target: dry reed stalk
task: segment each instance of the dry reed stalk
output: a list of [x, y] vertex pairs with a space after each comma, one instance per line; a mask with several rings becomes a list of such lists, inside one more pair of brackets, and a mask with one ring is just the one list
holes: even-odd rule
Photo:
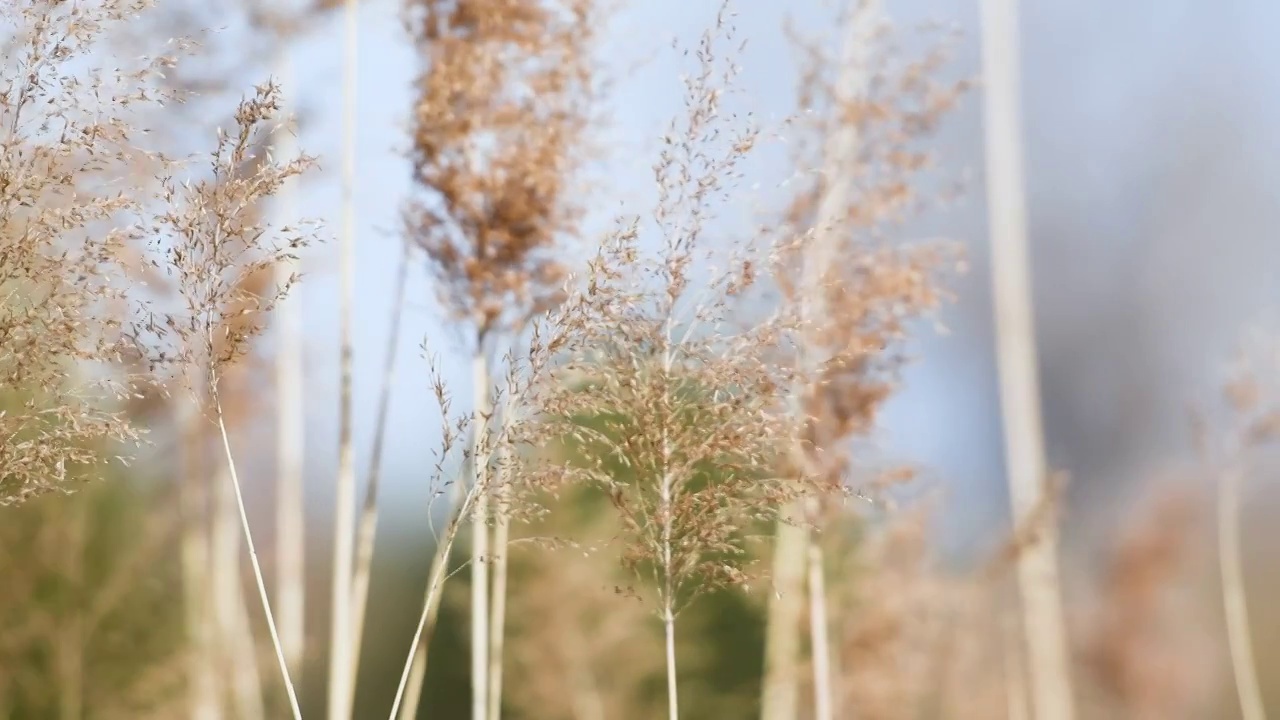
[[[799, 127], [807, 131], [793, 161], [798, 169], [821, 167], [820, 176], [801, 184], [788, 211], [787, 225], [797, 237], [777, 278], [800, 325], [789, 401], [799, 429], [787, 460], [788, 471], [824, 478], [824, 493], [842, 492], [848, 441], [872, 428], [878, 408], [891, 391], [906, 319], [930, 314], [943, 300], [937, 274], [945, 265], [943, 247], [899, 248], [883, 241], [884, 231], [919, 202], [911, 189], [916, 177], [929, 168], [929, 155], [917, 147], [966, 88], [966, 82], [950, 84], [932, 78], [946, 59], [945, 47], [898, 68], [888, 61], [895, 48], [887, 43], [885, 14], [877, 0], [858, 0], [847, 7], [840, 21], [839, 59], [833, 62], [816, 42], [800, 41], [809, 58], [801, 83], [800, 105], [808, 112]], [[791, 718], [796, 712], [800, 644], [787, 634], [796, 632], [804, 591], [801, 576], [786, 569], [808, 565], [810, 635], [815, 711], [825, 719], [834, 714], [829, 634], [820, 544], [813, 522], [822, 515], [823, 498], [815, 495], [789, 510], [790, 520], [777, 528], [774, 567], [779, 573], [770, 605], [763, 704], [764, 718]]]
[[[498, 469], [498, 480], [494, 488], [494, 509], [492, 580], [492, 607], [489, 632], [487, 720], [501, 720], [503, 689], [504, 651], [506, 630], [511, 518], [510, 499], [508, 489], [509, 478], [503, 477], [503, 471]], [[510, 459], [504, 455], [497, 459], [497, 466], [502, 469], [509, 464]], [[498, 451], [504, 452], [506, 447]]]
[[[436, 538], [436, 551], [431, 565], [421, 613], [413, 635], [389, 716], [389, 720], [411, 720], [416, 717], [426, 670], [428, 634], [433, 628], [438, 613], [443, 586], [448, 577], [448, 560], [462, 523], [470, 511], [479, 488], [472, 484], [456, 482], [451, 484], [457, 496], [455, 511], [450, 513], [443, 534]], [[434, 376], [433, 392], [441, 413], [443, 431], [440, 451], [434, 469], [435, 477], [445, 477], [444, 464], [459, 435], [468, 422], [464, 419], [451, 424], [451, 398], [445, 384], [436, 370], [436, 363], [431, 361], [430, 366]]]
[[[803, 263], [804, 285], [811, 293], [801, 298], [801, 323], [807, 323], [811, 314], [829, 313], [824, 290], [824, 276], [837, 254], [839, 231], [848, 229], [844, 221], [854, 200], [854, 183], [850, 165], [857, 157], [860, 138], [857, 125], [851, 121], [837, 124], [829, 138], [823, 174], [825, 186], [817, 212], [816, 236], [808, 247]], [[813, 661], [815, 704], [815, 720], [833, 720], [829, 623], [819, 540], [812, 529], [805, 534], [810, 626], [810, 645]], [[868, 57], [881, 16], [878, 0], [857, 0], [850, 17], [846, 21], [846, 35], [842, 40], [839, 75], [833, 100], [838, 108], [865, 100], [871, 80], [869, 75], [872, 70]], [[817, 343], [801, 343], [799, 362], [803, 379], [828, 359], [820, 356], [806, 357]], [[807, 523], [817, 521], [821, 501], [815, 497], [805, 499], [804, 509]], [[803, 404], [802, 391], [796, 393], [798, 406]]]
[[[585, 274], [548, 318], [558, 365], [533, 402], [542, 421], [530, 427], [534, 447], [570, 438], [585, 449], [586, 461], [571, 466], [550, 462], [527, 471], [522, 483], [543, 492], [581, 485], [607, 494], [622, 526], [622, 564], [636, 574], [637, 588], [663, 628], [668, 718], [679, 717], [679, 674], [675, 638], [679, 611], [709, 589], [747, 583], [745, 543], [756, 523], [772, 521], [783, 505], [801, 493], [795, 478], [761, 476], [776, 460], [776, 438], [793, 432], [787, 417], [778, 412], [778, 392], [790, 378], [773, 353], [792, 329], [791, 318], [781, 314], [741, 330], [731, 318], [739, 295], [755, 290], [758, 266], [771, 264], [776, 250], [768, 233], [714, 244], [707, 224], [741, 179], [741, 167], [761, 137], [761, 130], [728, 109], [737, 67], [721, 44], [734, 41], [733, 14], [724, 2], [714, 24], [690, 53], [698, 67], [684, 82], [686, 114], [672, 119], [653, 169], [659, 197], [650, 225], [639, 217], [619, 219], [617, 228], [603, 239]], [[641, 240], [651, 228], [659, 247], [650, 251]]]
[[357, 80], [358, 64], [358, 0], [346, 0], [344, 14], [344, 48], [342, 90], [343, 113], [342, 148], [342, 215], [339, 252], [340, 289], [339, 294], [339, 352], [340, 356], [338, 460], [334, 512], [334, 538], [329, 660], [327, 717], [331, 720], [347, 720], [352, 713], [355, 691], [354, 669], [357, 661], [353, 645], [352, 582], [354, 557], [356, 501], [353, 436], [352, 360], [353, 350], [352, 327], [356, 221], [355, 217]]
[[[490, 489], [484, 484], [474, 482], [475, 466], [488, 467], [493, 461], [496, 448], [515, 442], [510, 426], [500, 426], [472, 432], [470, 445], [464, 453], [464, 460], [473, 474], [473, 482], [450, 482], [455, 498], [444, 532], [436, 538], [436, 552], [433, 558], [422, 609], [403, 668], [389, 719], [409, 720], [413, 718], [419, 705], [426, 672], [427, 645], [438, 615], [444, 583], [453, 574], [448, 571], [448, 559], [464, 521], [475, 514], [479, 496]], [[451, 397], [432, 359], [430, 363], [433, 377], [433, 393], [444, 420], [441, 450], [434, 468], [434, 478], [445, 478], [444, 464], [458, 437], [478, 418], [488, 423], [489, 417], [472, 412], [461, 418], [451, 418]], [[504, 384], [498, 388], [504, 398], [504, 417], [510, 421], [531, 386], [532, 379], [538, 377], [542, 368], [540, 344], [535, 329], [527, 370], [527, 377], [519, 378], [514, 363], [509, 363], [510, 367]]]
[[[985, 145], [991, 264], [997, 340], [996, 350], [1009, 492], [1015, 525], [1021, 525], [1045, 495], [1047, 479], [1028, 250], [1025, 190], [1019, 98], [1019, 57], [1016, 0], [983, 0], [981, 17]], [[1036, 544], [1022, 549], [1017, 562], [1026, 637], [1029, 687], [1036, 720], [1070, 720], [1075, 716], [1058, 564], [1056, 527], [1046, 527]]]
[[[1241, 712], [1245, 720], [1264, 720], [1266, 712], [1253, 649], [1251, 625], [1249, 619], [1241, 543], [1242, 528], [1240, 504], [1241, 489], [1249, 466], [1249, 454], [1280, 442], [1280, 385], [1276, 381], [1276, 368], [1280, 366], [1280, 344], [1270, 335], [1255, 329], [1242, 348], [1223, 390], [1224, 399], [1233, 416], [1221, 451], [1223, 467], [1217, 485], [1218, 555], [1229, 655]], [[1202, 446], [1208, 442], [1201, 437]]]
[[1265, 720], [1266, 714], [1254, 656], [1246, 596], [1241, 548], [1240, 494], [1243, 472], [1239, 467], [1229, 467], [1220, 477], [1218, 485], [1218, 544], [1224, 609], [1232, 670], [1243, 720]]
[[[594, 14], [585, 0], [561, 0], [550, 4], [528, 0], [409, 0], [409, 25], [427, 66], [417, 85], [421, 96], [414, 110], [413, 158], [415, 182], [421, 195], [406, 207], [406, 235], [427, 252], [443, 308], [466, 328], [473, 377], [472, 483], [482, 486], [471, 505], [471, 643], [473, 720], [486, 720], [501, 700], [501, 686], [491, 682], [491, 671], [501, 660], [501, 637], [491, 637], [490, 628], [503, 629], [504, 617], [490, 612], [490, 546], [491, 440], [484, 434], [501, 431], [489, 416], [496, 350], [506, 337], [518, 335], [523, 322], [555, 301], [564, 272], [554, 255], [560, 244], [573, 234], [580, 211], [566, 189], [581, 160], [579, 147], [591, 90], [586, 49], [593, 35]], [[421, 689], [414, 671], [408, 706], [414, 706]], [[424, 605], [424, 622], [436, 612]], [[498, 502], [498, 513], [508, 512], [508, 503]], [[502, 613], [504, 603], [491, 606]]]
[[[398, 720], [415, 720], [421, 696], [421, 689], [425, 681], [429, 646], [433, 636], [440, 608], [442, 594], [436, 586], [429, 581], [423, 603], [422, 624], [424, 629], [419, 633], [416, 646], [412, 650], [412, 657], [409, 673], [406, 677], [406, 684], [410, 691], [406, 700], [401, 708]], [[437, 538], [436, 545], [429, 567], [434, 576], [435, 568], [447, 566], [453, 542], [444, 542]], [[466, 495], [463, 490], [453, 502], [454, 507], [462, 507]], [[455, 486], [462, 491], [463, 486], [459, 484]], [[440, 575], [441, 583], [446, 576]]]
[[766, 629], [766, 641], [761, 720], [779, 720], [796, 717], [799, 705], [799, 688], [801, 661], [800, 623], [804, 613], [805, 568], [803, 564], [795, 562], [797, 557], [803, 557], [808, 543], [808, 533], [798, 518], [778, 522], [773, 546], [774, 554], [771, 576], [773, 591], [770, 595]]
[[476, 337], [476, 352], [471, 359], [473, 402], [472, 421], [472, 483], [476, 489], [475, 508], [471, 523], [471, 559], [470, 563], [471, 583], [471, 660], [472, 720], [487, 720], [489, 653], [488, 629], [490, 624], [488, 564], [490, 560], [489, 554], [490, 488], [488, 484], [490, 469], [482, 451], [489, 445], [489, 421], [493, 411], [491, 403], [489, 362], [484, 347], [484, 334]]
[[[306, 639], [305, 624], [306, 591], [305, 574], [305, 514], [303, 468], [305, 447], [304, 398], [305, 367], [303, 361], [300, 306], [296, 299], [288, 299], [277, 309], [275, 362], [276, 418], [276, 594], [283, 650], [292, 675], [301, 682]], [[288, 180], [281, 189], [276, 210], [281, 223], [291, 222], [296, 216], [296, 184]], [[276, 134], [272, 155], [289, 162], [298, 152], [293, 129]], [[283, 88], [290, 89], [294, 82], [293, 67], [287, 44], [276, 56], [276, 71]], [[275, 265], [275, 285], [285, 288], [297, 281], [299, 264], [290, 258]], [[291, 104], [286, 101], [282, 110], [287, 118], [290, 114]]]
[[[399, 708], [398, 720], [412, 720], [416, 718], [427, 667], [428, 651], [438, 618], [443, 596], [443, 584], [451, 575], [447, 570], [450, 555], [462, 520], [471, 509], [482, 486], [473, 483], [452, 482], [449, 517], [444, 534], [435, 538], [435, 550], [429, 566], [431, 570], [423, 602], [423, 607], [413, 645], [405, 667], [399, 694], [405, 697]], [[498, 447], [502, 447], [509, 439], [495, 438], [493, 434], [472, 433], [472, 444], [467, 453], [471, 463], [489, 463], [491, 449], [487, 441], [499, 440]], [[444, 385], [437, 374], [433, 390], [443, 418], [449, 418], [449, 398]], [[510, 379], [507, 385], [505, 416], [510, 417], [516, 386]], [[458, 431], [479, 419], [488, 422], [484, 417], [473, 413], [457, 425]], [[446, 456], [453, 442], [453, 431], [446, 431], [441, 459]], [[438, 463], [435, 469], [435, 477], [443, 477], [443, 466]]]
[[[806, 556], [811, 647], [813, 672], [815, 719], [832, 720], [835, 714], [834, 705], [834, 685], [833, 678], [827, 592], [822, 548], [819, 539], [810, 534]], [[808, 503], [811, 517], [816, 515], [818, 502], [815, 498]]]
[[250, 278], [270, 276], [274, 264], [288, 258], [309, 239], [296, 230], [282, 229], [276, 238], [256, 217], [258, 204], [278, 190], [284, 180], [303, 172], [312, 162], [305, 156], [280, 165], [253, 152], [269, 135], [277, 107], [277, 89], [269, 84], [258, 87], [254, 95], [243, 100], [236, 112], [234, 133], [219, 131], [217, 150], [212, 155], [210, 178], [178, 181], [171, 174], [163, 179], [163, 198], [170, 210], [157, 224], [159, 257], [154, 262], [173, 273], [184, 304], [171, 312], [157, 312], [150, 323], [139, 328], [153, 342], [151, 361], [157, 368], [174, 363], [189, 373], [199, 371], [202, 385], [188, 388], [193, 394], [209, 397], [236, 500], [238, 513], [259, 595], [294, 717], [300, 717], [296, 696], [280, 643], [245, 507], [221, 399], [223, 372], [246, 354], [250, 340], [262, 330], [266, 315], [289, 288], [278, 288], [266, 295], [255, 294]]
[[220, 690], [229, 688], [237, 718], [244, 720], [263, 720], [265, 713], [255, 645], [244, 600], [239, 564], [241, 548], [240, 532], [236, 522], [235, 500], [226, 471], [221, 471], [214, 478], [215, 497], [213, 511], [211, 538], [213, 553], [211, 561], [212, 589], [211, 596], [216, 620], [219, 657]]
[[213, 392], [213, 401], [230, 479], [233, 488], [242, 531], [245, 537], [249, 556], [272, 642], [277, 658], [294, 720], [301, 720], [301, 715], [295, 690], [281, 646], [270, 604], [265, 582], [251, 533], [241, 487], [223, 416], [216, 388]]
[[[227, 470], [214, 472], [213, 497], [210, 518], [210, 575], [212, 583], [210, 591], [219, 657], [220, 689], [228, 690], [238, 717], [244, 720], [260, 720], [265, 716], [262, 682], [257, 663], [257, 650], [244, 597], [240, 567], [241, 538], [236, 521], [236, 500]], [[222, 381], [229, 389], [225, 396], [225, 420], [235, 427], [252, 417], [256, 408], [250, 386], [255, 382], [258, 358], [247, 352], [240, 362], [223, 370]], [[262, 269], [241, 276], [223, 327], [214, 329], [217, 337], [236, 337], [245, 331], [237, 317], [245, 311], [252, 312], [252, 299], [269, 293], [272, 273]], [[215, 339], [214, 352], [218, 354], [227, 352], [225, 345]], [[246, 212], [256, 214], [256, 208]]]

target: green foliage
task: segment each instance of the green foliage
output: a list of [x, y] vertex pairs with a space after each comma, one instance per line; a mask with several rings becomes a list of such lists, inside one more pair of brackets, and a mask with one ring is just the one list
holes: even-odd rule
[[0, 577], [5, 577], [5, 591], [0, 594], [0, 706], [12, 717], [49, 718], [74, 716], [88, 718], [141, 717], [174, 702], [181, 687], [181, 664], [175, 662], [182, 647], [182, 609], [174, 591], [179, 581], [178, 558], [171, 552], [175, 513], [158, 511], [167, 500], [159, 489], [115, 474], [74, 494], [51, 494], [19, 507], [0, 508]]

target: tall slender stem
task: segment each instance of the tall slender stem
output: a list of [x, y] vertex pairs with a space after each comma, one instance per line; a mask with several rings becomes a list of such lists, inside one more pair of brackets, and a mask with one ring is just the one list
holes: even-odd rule
[[213, 397], [219, 430], [230, 477], [233, 487], [243, 535], [248, 549], [252, 569], [274, 649], [294, 720], [301, 720], [302, 717], [293, 683], [289, 673], [288, 666], [284, 655], [261, 568], [249, 524], [241, 487], [233, 456], [225, 423], [224, 415], [217, 389], [216, 378], [213, 384]]
[[[790, 720], [798, 713], [799, 643], [787, 635], [797, 633], [806, 576], [810, 594], [810, 642], [817, 708], [821, 720], [829, 720], [832, 697], [826, 598], [813, 598], [813, 591], [826, 588], [821, 565], [814, 566], [808, 559], [822, 554], [815, 534], [806, 527], [794, 527], [780, 521], [777, 528], [774, 564], [775, 595], [770, 601], [766, 642], [766, 669], [762, 720]], [[813, 333], [812, 323], [826, 316], [825, 277], [848, 230], [847, 215], [853, 198], [855, 177], [849, 165], [856, 160], [860, 138], [857, 124], [836, 119], [825, 142], [822, 188], [815, 221], [815, 234], [803, 255], [800, 314], [805, 333]], [[842, 118], [842, 106], [866, 95], [870, 81], [868, 56], [881, 20], [880, 0], [851, 0], [841, 43], [838, 78], [833, 99], [832, 118]], [[803, 425], [802, 408], [805, 383], [823, 360], [807, 337], [799, 349], [797, 362], [801, 371], [791, 395], [798, 421]], [[811, 509], [817, 498], [805, 498], [794, 503], [787, 513], [794, 518], [814, 518]], [[798, 441], [793, 451], [797, 459], [797, 472], [807, 464]], [[809, 566], [807, 575], [800, 569]]]
[[[410, 678], [417, 664], [418, 653], [425, 640], [424, 632], [433, 609], [439, 607], [439, 597], [444, 583], [448, 575], [447, 561], [434, 563], [428, 581], [425, 601], [410, 645], [409, 654], [403, 667], [401, 677], [389, 716], [389, 720], [412, 718], [415, 714], [404, 714], [402, 708]], [[470, 510], [478, 489], [473, 485], [460, 500], [456, 516], [449, 523], [439, 545], [438, 557], [447, 559], [455, 541], [460, 525]], [[422, 667], [425, 676], [425, 655]]]
[[1247, 606], [1240, 538], [1241, 531], [1240, 510], [1240, 487], [1244, 472], [1238, 467], [1230, 467], [1220, 480], [1218, 496], [1218, 538], [1220, 570], [1229, 653], [1243, 720], [1265, 720], [1266, 714], [1255, 664]]
[[[831, 720], [834, 716], [833, 704], [834, 700], [829, 631], [829, 621], [826, 601], [825, 572], [822, 547], [817, 533], [810, 530], [807, 546], [808, 591], [810, 610], [810, 633], [812, 646], [814, 686], [814, 720]], [[820, 501], [815, 496], [805, 500], [811, 522], [817, 524]]]
[[488, 417], [490, 413], [489, 370], [482, 336], [477, 339], [477, 349], [472, 361], [472, 376], [474, 399], [472, 429], [472, 460], [476, 505], [471, 527], [471, 598], [472, 720], [487, 720], [489, 653], [488, 629], [490, 620], [488, 575], [489, 549], [489, 490], [487, 480]]
[[224, 472], [218, 472], [213, 515], [212, 538], [213, 557], [211, 563], [214, 585], [211, 599], [215, 607], [223, 675], [234, 700], [237, 716], [243, 720], [262, 720], [264, 714], [261, 678], [256, 657], [256, 650], [241, 582], [239, 557], [241, 535], [236, 523], [234, 495]]
[[[415, 640], [415, 644], [411, 649], [411, 661], [404, 695], [406, 700], [400, 709], [399, 720], [414, 720], [417, 716], [417, 709], [420, 702], [425, 681], [429, 649], [439, 612], [441, 595], [433, 583], [429, 582], [423, 603], [422, 624], [423, 628]], [[431, 562], [431, 577], [436, 577], [436, 568], [446, 568], [449, 561], [449, 555], [453, 542], [437, 541], [436, 549]], [[451, 520], [451, 527], [455, 521]]]
[[[287, 662], [294, 677], [300, 679], [305, 648], [305, 511], [303, 485], [303, 456], [305, 440], [303, 425], [303, 396], [304, 374], [298, 299], [290, 297], [283, 300], [276, 309], [277, 345], [275, 357], [277, 471], [276, 509], [277, 597], [282, 642]], [[288, 178], [280, 189], [278, 211], [283, 223], [293, 222], [296, 210], [295, 181]], [[287, 43], [283, 43], [277, 59], [277, 73], [283, 88], [282, 102], [288, 102], [293, 73]], [[281, 162], [289, 162], [298, 154], [291, 129], [274, 135], [276, 159]], [[296, 271], [296, 262], [288, 260], [274, 266], [276, 284], [279, 288], [292, 281]]]
[[667, 678], [668, 702], [668, 720], [678, 720], [679, 716], [678, 701], [677, 669], [675, 649], [675, 618], [669, 601], [668, 601], [663, 618], [665, 638], [665, 651]]
[[[417, 709], [421, 699], [426, 676], [430, 645], [438, 618], [442, 593], [433, 582], [429, 582], [425, 592], [421, 622], [421, 627], [416, 635], [407, 666], [403, 690], [404, 702], [400, 707], [399, 720], [414, 720], [417, 716]], [[446, 526], [446, 535], [437, 541], [435, 551], [430, 565], [432, 578], [439, 577], [442, 584], [447, 577], [447, 568], [456, 533], [469, 507], [470, 499], [474, 494], [474, 487], [469, 488], [463, 483], [455, 483], [449, 522]], [[441, 573], [437, 576], [436, 569], [441, 569]]]
[[808, 530], [803, 524], [778, 520], [775, 533], [772, 572], [773, 592], [769, 599], [765, 644], [765, 662], [761, 716], [762, 720], [783, 720], [796, 717], [799, 705], [799, 680], [801, 645], [800, 628], [805, 596], [804, 565], [795, 559], [804, 557], [808, 541]]
[[[493, 512], [495, 520], [493, 543], [491, 621], [489, 631], [489, 663], [487, 720], [499, 720], [501, 716], [503, 669], [503, 655], [505, 634], [506, 600], [508, 576], [510, 528], [511, 522], [508, 495], [504, 482], [495, 483]], [[506, 464], [499, 462], [499, 473]]]
[[354, 685], [351, 668], [355, 662], [352, 644], [352, 585], [356, 489], [353, 440], [352, 357], [353, 353], [352, 324], [354, 277], [356, 137], [358, 38], [358, 4], [356, 0], [345, 0], [345, 58], [343, 64], [342, 202], [342, 228], [340, 244], [340, 386], [338, 467], [335, 501], [332, 607], [328, 693], [328, 720], [346, 720], [351, 716], [354, 700]]
[[671, 450], [668, 430], [669, 416], [666, 412], [666, 405], [672, 401], [670, 385], [672, 364], [670, 322], [668, 321], [664, 337], [662, 361], [662, 378], [664, 385], [664, 411], [661, 420], [661, 476], [659, 512], [661, 519], [662, 582], [661, 595], [665, 636], [665, 656], [666, 660], [669, 720], [678, 720], [678, 692], [675, 644], [675, 588], [673, 547], [674, 497], [675, 488], [671, 465]]
[[[986, 168], [992, 278], [996, 326], [996, 349], [1009, 491], [1015, 527], [1023, 527], [1046, 496], [1047, 479], [1030, 274], [1019, 99], [1019, 60], [1016, 0], [982, 0], [982, 13]], [[1051, 522], [1036, 542], [1021, 550], [1017, 562], [1026, 636], [1029, 688], [1036, 720], [1072, 720], [1074, 711], [1058, 566], [1056, 529]]]

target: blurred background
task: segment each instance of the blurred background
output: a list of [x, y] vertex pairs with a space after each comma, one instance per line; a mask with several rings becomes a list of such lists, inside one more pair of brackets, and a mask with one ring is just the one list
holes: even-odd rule
[[[1255, 329], [1279, 333], [1280, 245], [1271, 236], [1280, 214], [1272, 189], [1280, 168], [1280, 70], [1274, 38], [1280, 6], [1267, 0], [1024, 3], [1020, 24], [1030, 239], [1048, 461], [1067, 478], [1059, 531], [1080, 717], [1240, 718], [1227, 656], [1215, 551], [1214, 493], [1221, 467], [1197, 451], [1195, 414], [1225, 428], [1222, 389], [1236, 351]], [[183, 521], [171, 482], [175, 439], [160, 434], [135, 465], [68, 496], [49, 496], [0, 513], [0, 719], [187, 717], [179, 537]], [[901, 536], [886, 557], [936, 555], [928, 573], [941, 583], [980, 569], [1010, 536], [995, 364], [983, 177], [982, 90], [978, 87], [946, 118], [931, 147], [945, 176], [964, 181], [960, 198], [908, 222], [903, 235], [963, 242], [971, 269], [953, 283], [956, 301], [941, 313], [945, 334], [923, 326], [910, 347], [913, 359], [869, 442], [878, 456], [924, 467], [924, 481], [943, 492], [920, 540]], [[165, 121], [174, 148], [197, 150], [243, 89], [278, 72], [278, 50], [287, 46], [294, 73], [281, 84], [298, 117], [298, 144], [321, 162], [297, 189], [296, 214], [340, 226], [341, 7], [270, 7], [305, 19], [282, 35], [251, 2], [160, 1], [145, 27], [129, 27], [115, 43], [200, 32], [202, 52], [177, 74], [202, 94]], [[611, 564], [585, 569], [532, 556], [515, 559], [512, 603], [546, 622], [513, 621], [506, 718], [658, 717], [663, 697], [660, 628], [607, 591]], [[467, 347], [441, 311], [421, 266], [411, 268], [383, 461], [384, 494], [355, 717], [385, 717], [408, 643], [433, 552], [431, 475], [440, 428], [421, 344], [439, 354], [445, 381], [467, 386]], [[421, 68], [394, 1], [364, 0], [359, 7], [354, 390], [356, 467], [363, 480], [370, 458], [401, 246], [400, 213], [411, 182], [405, 154], [414, 80]], [[656, 137], [681, 107], [680, 53], [714, 22], [718, 3], [650, 0], [621, 5], [602, 37], [601, 72], [611, 79], [607, 141], [587, 234], [603, 232], [618, 203], [650, 203]], [[300, 315], [304, 350], [307, 659], [300, 677], [304, 713], [317, 718], [323, 705], [338, 424], [338, 288], [335, 242], [307, 249], [293, 303]], [[680, 650], [686, 718], [750, 718], [758, 713], [765, 592], [714, 594], [690, 611]], [[1257, 668], [1268, 707], [1280, 712], [1280, 574], [1273, 570], [1280, 536], [1268, 521], [1280, 508], [1272, 457], [1262, 453], [1244, 481], [1243, 546]], [[781, 118], [795, 107], [797, 59], [782, 28], [787, 17], [801, 28], [820, 28], [831, 10], [817, 0], [734, 3], [742, 50], [739, 102], [763, 118]], [[274, 531], [273, 335], [269, 332], [238, 382], [234, 440], [266, 576], [272, 578]], [[466, 573], [450, 580], [419, 718], [467, 717]], [[981, 77], [977, 2], [895, 0], [886, 9], [899, 29], [935, 20], [963, 32], [945, 74], [952, 79]], [[620, 666], [598, 676], [598, 713], [573, 706], [555, 646], [572, 641], [551, 633], [595, 612], [580, 660], [596, 667], [607, 656]], [[255, 671], [273, 678], [274, 663], [248, 583], [248, 614], [259, 644]], [[1006, 639], [997, 629], [977, 639], [975, 665], [995, 664]], [[767, 159], [750, 169], [765, 195], [786, 176], [781, 164]], [[915, 717], [1004, 717], [1009, 711], [997, 689], [995, 711], [953, 709]], [[865, 698], [861, 718], [901, 717]], [[903, 627], [925, 622], [903, 601]], [[266, 716], [287, 716], [274, 697]], [[901, 656], [883, 661], [909, 675]], [[228, 700], [224, 717], [246, 717]]]

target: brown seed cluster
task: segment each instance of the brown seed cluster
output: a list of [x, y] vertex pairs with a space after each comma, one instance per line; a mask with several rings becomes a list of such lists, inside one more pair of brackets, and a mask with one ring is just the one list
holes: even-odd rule
[[[113, 28], [140, 21], [149, 3], [111, 0], [95, 3], [40, 2], [5, 6], [7, 61], [0, 78], [0, 397], [0, 504], [14, 502], [66, 486], [72, 465], [89, 465], [128, 451], [139, 434], [121, 410], [143, 397], [143, 388], [170, 377], [173, 360], [211, 372], [237, 356], [276, 296], [275, 290], [258, 294], [245, 281], [306, 242], [296, 233], [280, 240], [252, 218], [255, 204], [277, 190], [281, 180], [306, 168], [306, 158], [283, 166], [256, 162], [251, 146], [274, 120], [276, 89], [265, 85], [239, 106], [236, 132], [220, 136], [208, 173], [201, 177], [190, 163], [163, 156], [151, 144], [146, 119], [183, 96], [165, 81], [188, 45], [171, 41], [163, 55], [119, 58], [108, 43]], [[147, 279], [171, 279], [181, 286], [185, 312], [167, 305], [166, 288], [148, 286]], [[148, 173], [161, 177], [158, 183], [137, 182]]]
[[418, 193], [405, 210], [406, 237], [426, 252], [445, 310], [474, 324], [480, 334], [519, 323], [557, 299], [565, 272], [557, 252], [576, 232], [581, 210], [569, 185], [583, 157], [583, 137], [593, 91], [587, 54], [591, 38], [591, 4], [583, 0], [419, 0], [409, 4], [406, 19], [426, 68], [417, 83], [418, 98], [412, 112], [412, 174]]

